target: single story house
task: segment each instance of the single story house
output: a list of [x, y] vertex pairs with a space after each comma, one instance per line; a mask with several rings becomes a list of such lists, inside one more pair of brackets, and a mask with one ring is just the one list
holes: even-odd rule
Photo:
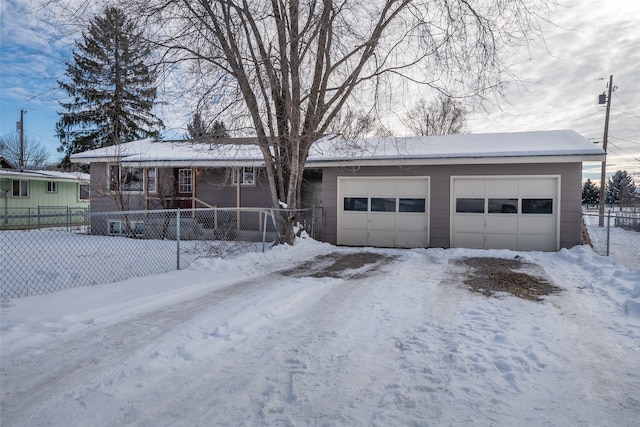
[[89, 195], [90, 178], [88, 174], [43, 170], [30, 170], [20, 171], [5, 159], [0, 158], [0, 197], [2, 201], [0, 205], [0, 228], [28, 228], [40, 225], [54, 225], [60, 223], [67, 223], [69, 213], [81, 215], [84, 219], [84, 213], [90, 206]]
[[[324, 207], [323, 240], [338, 245], [396, 247], [454, 247], [554, 251], [579, 244], [581, 240], [581, 186], [583, 162], [601, 162], [605, 155], [603, 150], [576, 132], [560, 130], [514, 133], [475, 134], [423, 137], [397, 137], [348, 140], [326, 137], [314, 144], [306, 163], [303, 205]], [[129, 209], [168, 207], [267, 207], [271, 204], [262, 155], [250, 139], [231, 139], [208, 143], [144, 140], [72, 155], [72, 161], [91, 164], [92, 211], [117, 209], [113, 195], [118, 175], [128, 195]]]

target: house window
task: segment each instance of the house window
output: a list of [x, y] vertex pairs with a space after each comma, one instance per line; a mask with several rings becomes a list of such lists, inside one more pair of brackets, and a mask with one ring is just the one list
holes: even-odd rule
[[522, 199], [522, 214], [553, 214], [553, 199]]
[[[117, 165], [109, 165], [109, 191], [121, 191], [142, 192], [144, 189], [145, 177], [144, 168], [124, 167]], [[148, 192], [156, 192], [156, 169], [154, 168], [148, 170], [147, 176], [148, 182]]]
[[399, 198], [399, 212], [424, 213], [426, 212], [426, 200], [423, 198]]
[[[255, 167], [240, 167], [240, 180], [241, 178], [240, 185], [255, 185]], [[233, 184], [237, 186], [238, 180], [238, 170], [234, 168], [233, 173]]]
[[496, 199], [490, 198], [488, 202], [488, 213], [517, 213], [518, 199], [513, 198], [507, 199]]
[[118, 220], [109, 220], [108, 225], [109, 235], [132, 235], [139, 236], [144, 234], [144, 221], [129, 221], [129, 230], [127, 230], [127, 225], [124, 221]]
[[29, 193], [29, 181], [27, 180], [13, 180], [12, 183], [12, 196], [15, 197], [28, 197]]
[[148, 192], [151, 193], [155, 193], [157, 188], [157, 179], [156, 175], [157, 173], [157, 169], [155, 168], [151, 168], [147, 170], [148, 186]]
[[179, 169], [178, 174], [178, 193], [192, 193], [192, 169]]
[[371, 212], [396, 212], [396, 198], [381, 198], [371, 197]]
[[55, 181], [48, 181], [47, 184], [47, 188], [46, 192], [49, 193], [53, 193], [57, 192], [57, 182]]
[[80, 184], [79, 187], [79, 200], [89, 200], [90, 196], [90, 186], [87, 184]]
[[485, 198], [456, 198], [456, 213], [484, 213]]
[[353, 211], [368, 212], [368, 198], [345, 197], [343, 203], [345, 211]]

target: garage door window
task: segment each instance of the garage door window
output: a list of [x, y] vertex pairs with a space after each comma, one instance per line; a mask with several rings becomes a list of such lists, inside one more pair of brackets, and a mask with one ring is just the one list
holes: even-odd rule
[[488, 205], [488, 213], [517, 213], [518, 199], [491, 199], [490, 197]]
[[485, 198], [456, 198], [456, 213], [484, 213], [484, 206]]
[[396, 212], [396, 198], [377, 198], [371, 197], [371, 212]]
[[553, 199], [522, 199], [522, 213], [527, 214], [553, 214]]
[[424, 198], [399, 198], [399, 212], [404, 212], [425, 213], [426, 211], [426, 202]]
[[344, 197], [344, 211], [364, 211], [364, 212], [368, 211], [368, 198], [364, 198]]

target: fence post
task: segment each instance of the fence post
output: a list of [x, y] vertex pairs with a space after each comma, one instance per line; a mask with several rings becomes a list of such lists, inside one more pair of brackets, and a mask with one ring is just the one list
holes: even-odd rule
[[609, 256], [610, 254], [610, 224], [611, 214], [610, 211], [607, 217], [607, 230], [606, 249], [606, 255]]
[[311, 236], [313, 239], [318, 240], [316, 237], [315, 232], [315, 224], [317, 219], [316, 216], [316, 206], [315, 203], [312, 207], [312, 211], [311, 228], [310, 233], [311, 231]]
[[[263, 254], [265, 251], [266, 233], [267, 225], [267, 221], [268, 215], [266, 214], [264, 214], [264, 220], [263, 229], [262, 250]], [[262, 209], [260, 212], [263, 213]]]
[[177, 250], [177, 270], [180, 270], [180, 209], [178, 208], [176, 215], [176, 230]]

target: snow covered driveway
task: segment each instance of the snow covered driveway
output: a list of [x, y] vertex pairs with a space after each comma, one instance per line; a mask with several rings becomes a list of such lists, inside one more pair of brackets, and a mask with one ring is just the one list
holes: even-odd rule
[[[53, 294], [12, 300], [2, 305], [1, 420], [3, 426], [75, 426], [352, 425], [556, 425], [633, 426], [640, 417], [640, 272], [620, 269], [585, 247], [553, 253], [519, 253], [523, 258], [541, 266], [562, 292], [537, 303], [508, 296], [493, 299], [470, 291], [462, 284], [466, 273], [456, 261], [467, 256], [516, 256], [511, 251], [346, 249], [303, 240], [293, 247], [280, 247], [264, 254], [248, 254], [234, 260], [202, 260], [187, 270], [96, 287], [71, 289]], [[357, 260], [332, 270], [333, 260]]]

